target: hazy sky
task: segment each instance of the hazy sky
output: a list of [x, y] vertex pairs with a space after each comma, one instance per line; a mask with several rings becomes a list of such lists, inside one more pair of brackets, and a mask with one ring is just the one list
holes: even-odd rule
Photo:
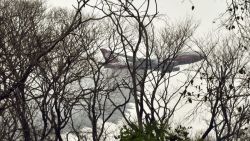
[[[208, 32], [214, 31], [218, 27], [219, 21], [215, 21], [217, 22], [215, 23], [212, 22], [217, 18], [218, 18], [221, 13], [225, 12], [225, 1], [219, 0], [158, 0], [158, 5], [159, 13], [162, 14], [166, 15], [167, 19], [171, 22], [180, 21], [186, 17], [191, 17], [196, 21], [200, 23], [199, 25], [200, 25], [198, 29], [199, 34], [204, 34]], [[47, 3], [49, 7], [57, 6], [71, 8], [73, 3], [76, 3], [76, 0], [47, 0]], [[192, 5], [194, 5], [196, 9], [192, 10], [191, 9]]]
[[[196, 21], [200, 23], [200, 25], [197, 30], [198, 33], [195, 35], [203, 36], [204, 34], [204, 36], [209, 32], [214, 32], [218, 27], [219, 21], [215, 20], [218, 18], [221, 13], [225, 12], [225, 1], [221, 0], [191, 0], [178, 0], [158, 0], [157, 3], [158, 1], [159, 14], [165, 15], [169, 21], [173, 23], [176, 21], [181, 21], [187, 17], [191, 17]], [[47, 4], [48, 4], [49, 7], [57, 6], [70, 8], [72, 5], [76, 0], [48, 0]], [[197, 121], [193, 123], [194, 127], [196, 127], [196, 129], [202, 128], [203, 126], [200, 121], [197, 120]], [[178, 117], [182, 118], [184, 113], [186, 112], [184, 108], [184, 111], [179, 112], [183, 115]], [[196, 6], [195, 7], [194, 10], [191, 9], [192, 5]], [[213, 21], [217, 22], [213, 23]]]

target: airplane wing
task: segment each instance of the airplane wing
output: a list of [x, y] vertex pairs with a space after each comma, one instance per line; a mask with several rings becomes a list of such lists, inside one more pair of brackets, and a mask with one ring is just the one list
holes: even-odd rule
[[132, 62], [133, 61], [133, 57], [128, 55], [120, 54], [116, 54], [119, 56], [121, 56], [128, 59], [129, 62]]

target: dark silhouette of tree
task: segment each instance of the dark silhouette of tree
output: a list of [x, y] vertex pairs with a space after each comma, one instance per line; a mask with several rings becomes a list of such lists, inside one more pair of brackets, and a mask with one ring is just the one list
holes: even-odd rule
[[[0, 88], [0, 95], [1, 123], [2, 127], [1, 134], [1, 139], [6, 140], [24, 140], [28, 141], [35, 140], [62, 140], [62, 133], [72, 116], [73, 109], [76, 105], [84, 96], [88, 94], [87, 90], [77, 89], [74, 90], [70, 88], [82, 78], [90, 74], [87, 63], [88, 59], [86, 53], [87, 48], [93, 41], [93, 34], [95, 29], [90, 26], [88, 30], [86, 28], [90, 21], [103, 18], [83, 17], [81, 12], [86, 5], [88, 1], [78, 1], [77, 7], [71, 12], [61, 9], [53, 9], [48, 12], [42, 2], [36, 1], [10, 0], [10, 1], [0, 1], [1, 33], [0, 42], [0, 69], [1, 75]], [[81, 33], [81, 38], [77, 35]]]
[[[153, 125], [157, 122], [161, 124], [162, 127], [166, 127], [170, 124], [169, 122], [179, 103], [185, 96], [178, 93], [189, 82], [187, 81], [174, 92], [169, 92], [171, 82], [169, 81], [173, 76], [170, 72], [174, 63], [174, 59], [184, 48], [188, 41], [192, 36], [196, 26], [191, 24], [192, 23], [188, 20], [175, 27], [166, 27], [158, 38], [156, 34], [153, 21], [155, 20], [158, 14], [157, 7], [157, 1], [144, 0], [138, 8], [138, 3], [129, 0], [127, 1], [119, 1], [115, 2], [106, 0], [100, 2], [100, 5], [96, 6], [92, 6], [100, 11], [109, 18], [110, 21], [117, 38], [115, 42], [120, 42], [120, 45], [115, 48], [109, 48], [114, 52], [122, 52], [125, 57], [125, 61], [127, 66], [129, 79], [128, 81], [123, 81], [119, 88], [127, 88], [135, 103], [136, 115], [136, 121], [132, 121], [126, 115], [123, 108], [119, 108], [119, 109], [128, 125], [133, 129], [143, 132], [144, 130], [144, 126], [148, 124]], [[153, 67], [149, 60], [153, 59], [155, 57], [158, 62], [158, 69], [152, 69]], [[174, 98], [177, 99], [172, 108], [168, 107]], [[141, 56], [146, 59], [141, 63], [137, 64]], [[149, 7], [155, 7], [156, 11], [151, 12]], [[146, 69], [141, 69], [139, 68], [144, 65]], [[166, 63], [160, 64], [160, 62], [170, 62]], [[129, 59], [129, 53], [132, 57]]]
[[[0, 2], [0, 122], [1, 126], [0, 133], [1, 140], [23, 140], [27, 141], [38, 140], [68, 140], [71, 134], [79, 140], [108, 140], [108, 134], [107, 123], [112, 121], [118, 112], [131, 131], [138, 131], [139, 135], [147, 134], [157, 140], [164, 140], [170, 130], [172, 117], [183, 100], [194, 104], [193, 94], [186, 89], [195, 83], [194, 79], [199, 73], [203, 73], [208, 85], [207, 90], [212, 90], [213, 94], [205, 92], [198, 96], [205, 98], [200, 102], [209, 103], [212, 113], [211, 120], [214, 124], [203, 134], [204, 138], [214, 128], [220, 140], [240, 136], [242, 128], [238, 126], [245, 124], [247, 107], [236, 105], [227, 110], [228, 103], [240, 101], [248, 96], [244, 95], [236, 97], [239, 93], [244, 93], [247, 87], [240, 86], [233, 83], [237, 79], [247, 75], [246, 66], [242, 65], [241, 58], [234, 59], [235, 55], [241, 55], [238, 49], [226, 50], [224, 54], [218, 57], [214, 49], [214, 57], [222, 58], [223, 65], [219, 67], [218, 59], [207, 59], [205, 65], [196, 69], [190, 79], [183, 79], [181, 84], [172, 89], [173, 77], [183, 72], [171, 73], [177, 62], [173, 60], [188, 47], [196, 27], [189, 19], [177, 25], [169, 26], [168, 24], [158, 32], [155, 28], [155, 22], [158, 16], [157, 1], [144, 0], [138, 3], [132, 0], [120, 0], [116, 1], [102, 0], [93, 5], [87, 0], [77, 0], [77, 4], [72, 11], [58, 8], [48, 10], [42, 1], [17, 0], [5, 0]], [[109, 49], [113, 55], [124, 54], [127, 73], [125, 78], [119, 78], [123, 74], [116, 70], [111, 70], [104, 67], [110, 62], [101, 60], [99, 55], [101, 47]], [[182, 137], [189, 139], [185, 126], [173, 128], [181, 137], [174, 134], [166, 139], [178, 139]], [[129, 102], [134, 102], [136, 113], [136, 119], [132, 120], [126, 111]], [[101, 16], [95, 15], [88, 15], [83, 12], [87, 7], [99, 12]], [[163, 131], [156, 134], [161, 136], [153, 135], [153, 131]], [[247, 78], [243, 77], [241, 82], [248, 82]], [[81, 130], [86, 126], [90, 127], [90, 130]], [[156, 66], [149, 60], [157, 61]], [[235, 114], [231, 114], [235, 109], [239, 111]], [[222, 95], [228, 92], [229, 98]], [[217, 102], [213, 103], [214, 97]], [[234, 122], [238, 120], [243, 123]], [[219, 72], [214, 73], [214, 69]], [[221, 121], [222, 116], [225, 120]]]
[[207, 53], [207, 58], [200, 72], [200, 80], [203, 84], [196, 86], [199, 94], [192, 97], [198, 101], [198, 105], [204, 105], [210, 115], [208, 119], [208, 126], [201, 137], [203, 140], [211, 133], [212, 136], [214, 132], [216, 140], [235, 140], [240, 139], [245, 132], [245, 128], [249, 126], [248, 124], [249, 114], [249, 93], [248, 95], [249, 87], [248, 74], [247, 67], [248, 59], [247, 54], [244, 49], [240, 48], [242, 41], [241, 39], [231, 36], [221, 41], [214, 42], [207, 45], [205, 44], [200, 45], [200, 47], [203, 46]]

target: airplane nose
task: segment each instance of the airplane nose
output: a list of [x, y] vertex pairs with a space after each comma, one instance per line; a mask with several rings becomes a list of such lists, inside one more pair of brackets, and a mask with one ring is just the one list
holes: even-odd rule
[[198, 60], [196, 61], [198, 61], [202, 60], [206, 58], [206, 55], [205, 54], [200, 52], [196, 52], [195, 58]]
[[200, 53], [199, 56], [199, 60], [203, 60], [206, 59], [206, 55], [204, 53]]
[[206, 58], [206, 54], [204, 53], [200, 53], [200, 57], [201, 59], [205, 59]]

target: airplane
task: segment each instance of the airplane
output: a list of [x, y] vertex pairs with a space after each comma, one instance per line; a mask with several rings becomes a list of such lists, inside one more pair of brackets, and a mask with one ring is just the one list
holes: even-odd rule
[[[135, 65], [136, 69], [144, 69], [142, 70], [149, 69], [155, 71], [164, 71], [168, 72], [179, 71], [180, 69], [179, 65], [181, 65], [193, 63], [200, 61], [205, 58], [205, 55], [200, 54], [202, 53], [194, 52], [185, 52], [187, 53], [183, 53], [177, 54], [175, 58], [171, 58], [160, 61], [156, 59], [148, 59], [148, 65], [146, 65], [146, 59], [144, 58], [137, 58], [136, 61]], [[116, 53], [114, 53], [114, 51], [107, 50], [107, 49], [102, 48], [100, 49], [105, 60], [105, 63], [103, 63], [105, 68], [121, 69], [125, 69], [131, 66], [132, 66], [133, 58], [132, 56]], [[127, 59], [129, 63], [127, 64], [124, 59], [122, 62], [120, 58], [118, 57], [122, 57], [126, 58]]]

